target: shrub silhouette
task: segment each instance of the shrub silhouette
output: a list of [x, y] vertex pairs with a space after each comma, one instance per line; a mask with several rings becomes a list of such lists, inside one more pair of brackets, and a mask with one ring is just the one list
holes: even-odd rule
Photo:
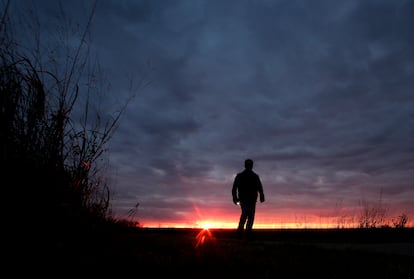
[[[35, 59], [30, 59], [19, 47], [12, 35], [12, 27], [8, 15], [8, 2], [6, 2], [0, 24], [0, 138], [3, 181], [2, 191], [8, 202], [8, 218], [12, 225], [33, 225], [37, 228], [50, 225], [63, 224], [67, 226], [78, 226], [110, 220], [110, 192], [104, 172], [106, 165], [103, 156], [106, 144], [112, 136], [122, 111], [103, 124], [99, 114], [91, 117], [88, 88], [83, 95], [87, 95], [81, 123], [73, 122], [73, 112], [81, 90], [79, 84], [88, 56], [80, 55], [84, 47], [93, 11], [84, 32], [74, 53], [67, 71], [60, 76], [47, 70]], [[40, 57], [39, 53], [34, 53], [33, 57]], [[79, 75], [74, 74], [79, 70]]]

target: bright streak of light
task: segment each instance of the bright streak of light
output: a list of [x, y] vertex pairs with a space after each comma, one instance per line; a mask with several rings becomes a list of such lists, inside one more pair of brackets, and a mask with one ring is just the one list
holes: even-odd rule
[[200, 230], [200, 231], [195, 238], [196, 240], [195, 248], [197, 248], [204, 245], [206, 242], [207, 241], [212, 241], [214, 240], [214, 236], [213, 235], [209, 228], [204, 228]]

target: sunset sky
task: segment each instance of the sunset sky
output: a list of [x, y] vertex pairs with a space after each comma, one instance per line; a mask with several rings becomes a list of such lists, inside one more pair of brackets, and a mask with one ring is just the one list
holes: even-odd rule
[[[255, 227], [327, 227], [355, 223], [363, 208], [380, 205], [391, 219], [405, 213], [413, 225], [414, 212], [414, 1], [395, 0], [299, 1], [198, 0], [168, 1], [107, 0], [97, 2], [88, 39], [91, 56], [97, 59], [111, 85], [105, 97], [92, 100], [109, 116], [119, 110], [132, 93], [136, 94], [123, 113], [118, 127], [109, 144], [111, 203], [114, 217], [128, 217], [128, 211], [136, 209], [134, 216], [142, 226], [169, 227], [173, 226], [198, 227], [208, 224], [213, 227], [236, 227], [241, 209], [232, 203], [231, 188], [235, 174], [243, 170], [244, 159], [250, 158], [255, 162], [254, 169], [262, 179], [266, 201], [257, 205]], [[17, 24], [16, 33], [29, 45], [31, 41], [27, 29], [21, 28], [23, 14], [37, 15], [43, 47], [54, 44], [57, 22], [66, 21], [83, 28], [93, 7], [93, 1], [41, 1], [11, 1], [10, 6]], [[138, 84], [142, 78], [145, 86]]]

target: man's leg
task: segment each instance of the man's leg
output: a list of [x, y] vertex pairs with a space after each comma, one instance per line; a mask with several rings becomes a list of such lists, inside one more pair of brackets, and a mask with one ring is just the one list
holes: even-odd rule
[[254, 222], [255, 214], [255, 204], [251, 204], [253, 205], [249, 205], [247, 209], [247, 215], [246, 213], [247, 218], [246, 231], [246, 237], [249, 239], [251, 239], [252, 235], [252, 230]]
[[243, 231], [246, 223], [247, 217], [247, 215], [243, 213], [242, 213], [240, 217], [238, 228], [238, 230]]
[[245, 204], [240, 204], [241, 206], [241, 213], [237, 230], [238, 235], [241, 237], [242, 237], [247, 218], [248, 218], [248, 209]]

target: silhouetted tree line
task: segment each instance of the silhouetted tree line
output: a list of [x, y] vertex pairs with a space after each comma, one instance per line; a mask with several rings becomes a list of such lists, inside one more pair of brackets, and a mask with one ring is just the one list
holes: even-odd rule
[[[80, 55], [85, 42], [88, 26], [82, 36], [65, 73], [60, 76], [44, 67], [36, 57], [40, 57], [40, 53], [34, 53], [33, 59], [23, 52], [13, 36], [13, 27], [8, 14], [8, 2], [6, 2], [0, 22], [0, 133], [3, 205], [5, 209], [5, 218], [9, 220], [11, 225], [21, 228], [32, 226], [39, 228], [50, 225], [62, 224], [68, 227], [94, 224], [110, 220], [110, 193], [105, 172], [105, 160], [101, 157], [105, 151], [105, 146], [112, 134], [120, 114], [103, 124], [99, 115], [91, 116], [88, 92], [80, 92], [79, 81], [82, 75], [75, 75], [76, 71], [82, 72], [87, 62], [87, 57]], [[81, 93], [86, 102], [80, 122], [73, 121], [73, 111]]]

